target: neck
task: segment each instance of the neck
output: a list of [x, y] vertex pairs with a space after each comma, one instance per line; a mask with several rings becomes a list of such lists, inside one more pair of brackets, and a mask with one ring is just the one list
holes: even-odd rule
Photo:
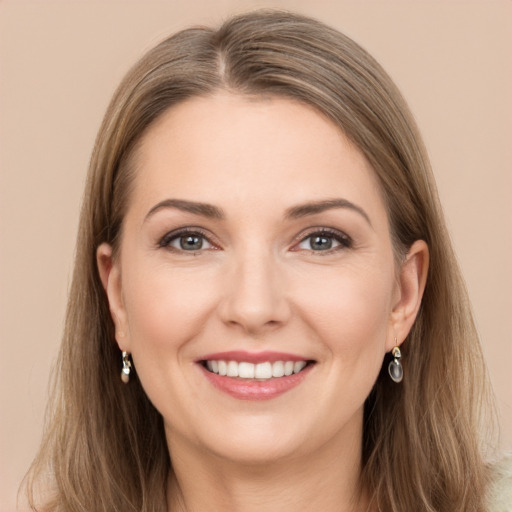
[[168, 495], [168, 512], [223, 512], [227, 510], [235, 512], [280, 512], [287, 509], [296, 512], [309, 512], [316, 509], [325, 512], [359, 512], [368, 510], [368, 503], [364, 491], [360, 489], [359, 480], [361, 469], [361, 442], [352, 437], [350, 443], [334, 446], [328, 443], [306, 456], [296, 458], [292, 456], [266, 463], [253, 464], [227, 460], [214, 454], [206, 454], [180, 440], [169, 444], [174, 471], [169, 480]]

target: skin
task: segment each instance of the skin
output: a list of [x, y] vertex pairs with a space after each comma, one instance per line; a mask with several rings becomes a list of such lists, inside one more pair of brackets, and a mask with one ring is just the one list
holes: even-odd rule
[[[380, 370], [385, 353], [404, 340], [416, 317], [425, 283], [429, 253], [424, 241], [414, 243], [398, 269], [391, 242], [385, 206], [375, 175], [366, 160], [335, 125], [311, 108], [284, 98], [256, 98], [220, 92], [212, 96], [187, 100], [165, 113], [145, 134], [135, 160], [137, 171], [123, 227], [120, 251], [114, 260], [110, 245], [102, 244], [97, 253], [99, 271], [108, 296], [119, 348], [132, 354], [134, 366], [148, 396], [163, 417], [175, 474], [169, 481], [169, 506], [173, 510], [201, 511], [312, 510], [333, 511], [366, 510], [365, 492], [359, 488], [363, 406]], [[196, 361], [206, 354], [231, 350], [288, 352], [316, 362], [302, 384], [271, 400], [243, 401], [222, 393], [209, 383]], [[167, 199], [203, 202], [223, 210], [222, 219], [165, 206], [150, 211]], [[346, 200], [356, 207], [338, 207], [291, 218], [287, 213], [297, 205], [334, 199]], [[201, 250], [187, 251], [180, 247], [180, 237], [164, 236], [186, 226], [204, 234]], [[311, 246], [312, 235], [328, 228], [324, 245]]]

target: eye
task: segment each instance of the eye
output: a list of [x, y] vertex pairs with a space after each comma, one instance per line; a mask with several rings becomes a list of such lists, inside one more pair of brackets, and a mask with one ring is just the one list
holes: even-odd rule
[[205, 235], [200, 232], [194, 231], [182, 231], [169, 233], [163, 237], [159, 244], [160, 247], [168, 248], [175, 251], [196, 252], [215, 248], [215, 246], [209, 241]]
[[299, 249], [317, 252], [324, 252], [333, 251], [344, 248], [347, 248], [351, 246], [351, 239], [346, 235], [340, 232], [334, 232], [322, 230], [322, 231], [312, 233], [302, 239], [296, 247]]
[[210, 245], [202, 235], [195, 235], [189, 234], [187, 235], [181, 236], [175, 239], [169, 244], [173, 247], [181, 249], [187, 251], [198, 251]]

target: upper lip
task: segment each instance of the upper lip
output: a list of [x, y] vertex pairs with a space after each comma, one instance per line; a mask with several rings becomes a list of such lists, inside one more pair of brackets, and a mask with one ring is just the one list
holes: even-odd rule
[[232, 351], [220, 352], [208, 354], [198, 359], [196, 362], [199, 362], [211, 360], [221, 360], [228, 361], [257, 363], [283, 361], [310, 361], [310, 358], [299, 355], [288, 353], [270, 351], [252, 352], [238, 350], [236, 351]]

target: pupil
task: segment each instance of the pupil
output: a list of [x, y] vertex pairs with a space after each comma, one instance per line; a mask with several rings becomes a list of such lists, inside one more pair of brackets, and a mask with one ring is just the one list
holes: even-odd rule
[[190, 235], [189, 236], [181, 237], [180, 241], [180, 245], [182, 249], [187, 250], [200, 250], [202, 247], [202, 238], [198, 236]]
[[314, 236], [311, 242], [311, 245], [312, 249], [321, 250], [327, 250], [331, 248], [332, 246], [332, 239], [328, 237], [322, 236]]

